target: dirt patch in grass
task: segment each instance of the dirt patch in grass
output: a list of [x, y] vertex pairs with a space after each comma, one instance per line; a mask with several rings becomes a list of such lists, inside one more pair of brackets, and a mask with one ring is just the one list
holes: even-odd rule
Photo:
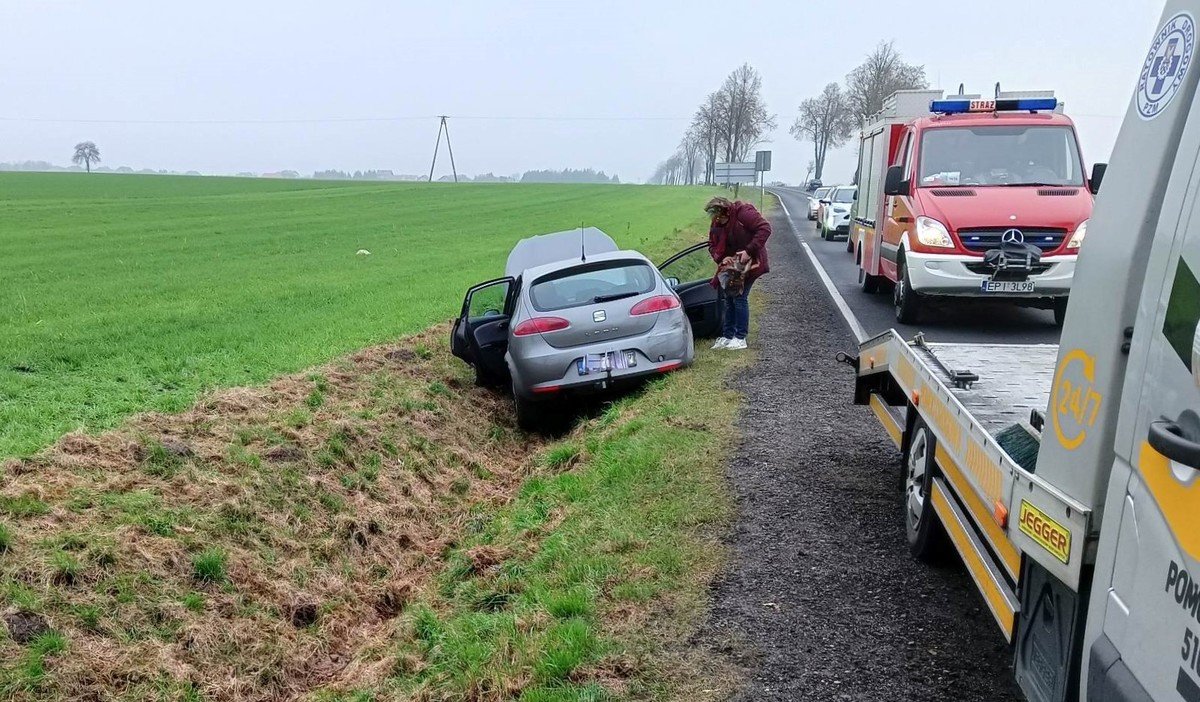
[[[534, 467], [542, 443], [515, 430], [508, 399], [473, 387], [466, 370], [446, 350], [444, 325], [399, 343], [365, 350], [308, 372], [281, 378], [265, 387], [232, 389], [211, 394], [182, 414], [145, 414], [103, 435], [70, 434], [36, 457], [5, 462], [0, 490], [0, 524], [8, 538], [0, 559], [0, 603], [6, 610], [7, 634], [0, 632], [0, 697], [7, 699], [294, 699], [326, 687], [342, 689], [373, 687], [413, 662], [388, 643], [411, 625], [402, 613], [432, 582], [478, 517], [509, 501]], [[471, 558], [473, 572], [490, 573], [507, 555], [481, 546]]]

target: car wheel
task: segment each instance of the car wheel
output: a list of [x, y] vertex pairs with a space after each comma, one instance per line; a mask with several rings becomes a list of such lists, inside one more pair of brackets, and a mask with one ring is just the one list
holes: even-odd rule
[[521, 396], [516, 390], [514, 382], [513, 397], [516, 417], [519, 428], [527, 432], [542, 432], [545, 428], [545, 410], [544, 406]]
[[497, 385], [497, 380], [490, 374], [478, 365], [474, 365], [475, 385], [481, 387], [491, 387]]
[[901, 323], [912, 324], [917, 322], [922, 305], [920, 295], [913, 290], [905, 261], [902, 254], [898, 261], [899, 273], [897, 282], [894, 291], [894, 301], [896, 320]]
[[1068, 303], [1068, 298], [1059, 298], [1054, 300], [1053, 308], [1054, 325], [1060, 327], [1064, 324]]
[[906, 532], [910, 553], [918, 559], [928, 562], [939, 562], [948, 552], [948, 541], [944, 530], [933, 507], [931, 496], [935, 465], [934, 458], [936, 439], [923, 420], [917, 418], [912, 429], [903, 459], [904, 503]]

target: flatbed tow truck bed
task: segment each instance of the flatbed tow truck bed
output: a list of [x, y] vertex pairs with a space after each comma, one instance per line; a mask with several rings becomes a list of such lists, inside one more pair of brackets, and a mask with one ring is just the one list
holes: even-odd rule
[[[1011, 642], [1022, 607], [1017, 597], [1025, 558], [1032, 558], [1069, 587], [1078, 587], [1085, 550], [1091, 512], [1034, 474], [1042, 426], [1041, 414], [1048, 407], [1058, 353], [1057, 345], [1009, 345], [961, 343], [926, 343], [920, 334], [910, 343], [891, 330], [860, 343], [858, 358], [845, 359], [857, 368], [855, 402], [869, 405], [898, 448], [904, 453], [913, 426], [921, 420], [933, 434], [935, 470], [929, 500], [1007, 640]], [[1037, 526], [1047, 520], [1059, 528], [1051, 540]]]

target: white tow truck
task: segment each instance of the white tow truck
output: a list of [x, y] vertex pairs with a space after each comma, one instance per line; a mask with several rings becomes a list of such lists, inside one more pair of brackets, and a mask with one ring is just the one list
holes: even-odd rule
[[914, 555], [927, 560], [957, 550], [1012, 651], [1016, 679], [1029, 701], [1200, 701], [1200, 110], [1195, 45], [1200, 0], [1170, 0], [1149, 48], [1091, 220], [1087, 247], [1080, 253], [1060, 346], [927, 343], [920, 337], [905, 341], [893, 330], [862, 342], [855, 357], [842, 358], [856, 366], [855, 402], [869, 405], [903, 455], [907, 539]]

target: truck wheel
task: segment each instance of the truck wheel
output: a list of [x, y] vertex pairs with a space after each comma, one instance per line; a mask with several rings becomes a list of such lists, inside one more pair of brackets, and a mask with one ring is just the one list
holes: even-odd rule
[[846, 250], [849, 254], [854, 252], [854, 246], [849, 234], [847, 234], [846, 245]]
[[899, 273], [897, 282], [894, 289], [894, 301], [897, 322], [907, 324], [912, 324], [917, 322], [922, 305], [919, 295], [913, 290], [905, 261], [902, 255], [898, 261]]
[[1055, 326], [1061, 327], [1064, 323], [1068, 302], [1068, 298], [1059, 298], [1054, 301], [1053, 308], [1054, 322]]
[[920, 560], [931, 563], [940, 561], [948, 551], [947, 537], [932, 505], [931, 495], [935, 463], [934, 458], [936, 439], [923, 420], [917, 418], [912, 429], [903, 461], [904, 495], [904, 505], [907, 537], [911, 554]]
[[861, 290], [867, 294], [874, 294], [878, 292], [880, 283], [879, 276], [872, 275], [868, 273], [862, 268], [861, 263], [858, 272], [858, 283]]

